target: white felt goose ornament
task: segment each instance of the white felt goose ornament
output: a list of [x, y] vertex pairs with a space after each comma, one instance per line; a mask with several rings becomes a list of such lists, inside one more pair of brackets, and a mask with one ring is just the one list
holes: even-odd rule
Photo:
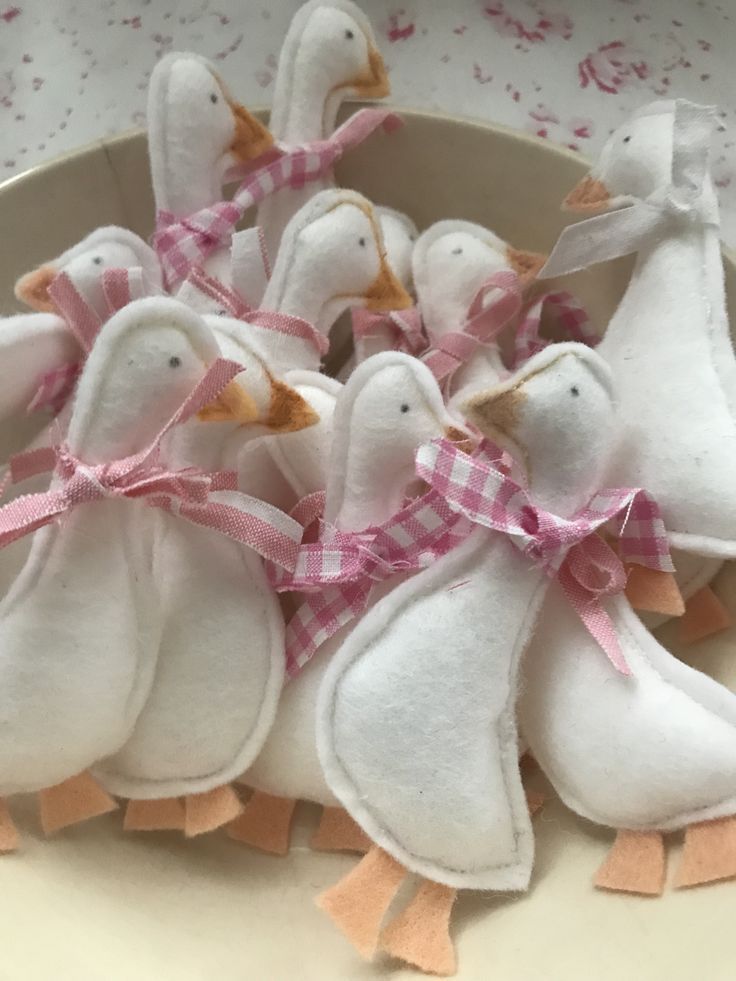
[[[272, 143], [271, 135], [265, 127], [241, 105], [234, 101], [214, 68], [206, 59], [191, 53], [171, 53], [158, 63], [151, 76], [148, 101], [148, 138], [154, 196], [157, 209], [169, 212], [178, 218], [185, 218], [199, 210], [222, 200], [222, 188], [229, 171], [260, 156]], [[228, 249], [219, 249], [205, 260], [206, 271], [228, 283], [230, 275], [230, 254]]]
[[[111, 808], [110, 798], [82, 771], [124, 743], [144, 703], [153, 678], [161, 632], [161, 603], [153, 556], [169, 521], [179, 520], [138, 501], [107, 496], [72, 510], [62, 521], [36, 531], [27, 562], [0, 606], [0, 795], [41, 789], [42, 815], [46, 829], [69, 823], [69, 812], [86, 816]], [[133, 302], [107, 322], [91, 353], [77, 389], [66, 441], [70, 453], [90, 466], [120, 459], [146, 448], [194, 388], [219, 353], [214, 337], [199, 317], [174, 301], [158, 298]], [[253, 399], [233, 381], [228, 389], [242, 422], [256, 419]]]
[[[277, 597], [266, 579], [259, 554], [209, 530], [171, 519], [158, 551], [164, 621], [154, 680], [131, 734], [120, 750], [97, 766], [95, 775], [109, 792], [134, 799], [126, 814], [126, 827], [139, 830], [161, 825], [164, 816], [178, 813], [187, 835], [192, 835], [224, 824], [241, 812], [237, 797], [227, 784], [251, 763], [271, 727], [283, 681], [284, 659], [283, 620]], [[314, 412], [294, 390], [271, 375], [256, 344], [244, 332], [242, 322], [215, 317], [214, 333], [222, 355], [244, 366], [243, 379], [257, 409], [256, 426], [239, 427], [249, 432], [293, 432], [317, 421]], [[226, 418], [218, 425], [219, 408], [203, 421], [195, 419], [173, 431], [164, 455], [178, 467], [194, 463], [206, 469], [221, 469], [224, 444], [237, 423]], [[185, 796], [184, 807], [170, 798]]]
[[624, 439], [609, 474], [610, 484], [645, 487], [658, 501], [674, 547], [712, 557], [736, 557], [736, 408], [736, 367], [725, 306], [723, 265], [720, 250], [718, 205], [708, 166], [713, 110], [681, 101], [652, 103], [616, 129], [605, 145], [599, 163], [566, 200], [568, 208], [609, 212], [565, 229], [542, 275], [556, 275], [635, 251], [638, 256], [631, 281], [598, 349], [616, 374]]
[[[317, 736], [319, 758], [331, 790], [375, 845], [358, 868], [322, 898], [322, 904], [360, 947], [369, 931], [374, 945], [380, 921], [403, 876], [396, 874], [396, 862], [434, 882], [434, 909], [419, 932], [435, 957], [438, 924], [448, 919], [455, 888], [523, 891], [528, 886], [533, 860], [533, 834], [519, 772], [515, 714], [519, 660], [528, 643], [550, 579], [503, 535], [480, 527], [458, 547], [397, 588], [369, 611], [330, 662], [318, 699]], [[469, 418], [489, 437], [509, 449], [527, 472], [531, 497], [539, 506], [561, 517], [574, 514], [597, 491], [615, 430], [612, 382], [604, 362], [583, 345], [559, 343], [534, 356], [511, 380], [466, 405]], [[407, 946], [417, 916], [410, 913], [384, 936], [383, 946], [398, 956], [417, 962]], [[446, 970], [453, 960], [448, 938], [441, 962]], [[420, 889], [416, 901], [421, 906], [428, 898]], [[371, 901], [360, 893], [371, 888]]]
[[[344, 532], [356, 532], [384, 522], [400, 509], [408, 486], [414, 482], [414, 452], [423, 442], [444, 435], [464, 439], [467, 435], [454, 428], [432, 374], [421, 363], [402, 353], [384, 352], [359, 365], [337, 398], [334, 422], [334, 435], [326, 495], [325, 519]], [[341, 837], [350, 836], [350, 822], [340, 822], [333, 806], [338, 803], [324, 781], [315, 746], [315, 716], [317, 693], [331, 658], [354, 623], [350, 623], [325, 642], [302, 672], [286, 684], [273, 728], [255, 764], [242, 779], [259, 790], [231, 834], [239, 839], [279, 852], [287, 850], [289, 824], [296, 799], [314, 800], [328, 807], [341, 826]], [[372, 600], [397, 584], [397, 576], [376, 587]]]
[[[389, 82], [370, 22], [361, 9], [350, 0], [309, 0], [294, 16], [281, 49], [269, 126], [275, 140], [288, 144], [297, 144], [329, 137], [333, 132], [339, 107], [346, 98], [381, 98], [389, 94]], [[286, 224], [314, 193], [334, 183], [329, 179], [311, 182], [301, 189], [284, 188], [259, 205], [257, 222], [264, 230], [269, 254], [275, 255]]]
[[[418, 237], [413, 254], [413, 277], [419, 305], [430, 344], [434, 344], [449, 331], [460, 330], [468, 315], [469, 308], [478, 291], [493, 274], [505, 271], [515, 272], [524, 285], [532, 281], [546, 259], [542, 255], [515, 248], [481, 225], [461, 220], [443, 220], [433, 224]], [[490, 387], [507, 374], [497, 344], [484, 345], [472, 358], [469, 363], [458, 370], [452, 381], [453, 402], [457, 404], [473, 392]]]

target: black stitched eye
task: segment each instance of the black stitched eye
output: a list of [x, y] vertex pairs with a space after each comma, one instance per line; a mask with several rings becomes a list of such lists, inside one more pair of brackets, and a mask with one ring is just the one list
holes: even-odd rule
[[218, 101], [218, 96], [214, 93], [213, 92], [210, 96], [210, 100], [212, 104], [216, 104]]
[[352, 40], [355, 36], [353, 31], [349, 29], [348, 28], [345, 32], [345, 38], [349, 40]]
[[362, 248], [366, 246], [366, 241], [365, 237], [360, 237], [359, 240], [359, 244]]
[[98, 266], [102, 264], [103, 260], [101, 256], [94, 256], [92, 260], [93, 263]]
[[453, 248], [452, 253], [454, 255], [458, 255], [462, 254], [463, 250], [462, 247], [458, 247], [454, 249]]
[[178, 368], [181, 364], [181, 359], [177, 356], [172, 356], [169, 360], [169, 366], [172, 368]]
[[628, 135], [627, 136], [623, 138], [623, 142], [626, 143], [630, 142], [632, 136]]
[[409, 412], [410, 408], [409, 404], [407, 403], [402, 403], [400, 407], [400, 409], [401, 413], [405, 413]]
[[571, 396], [572, 395], [576, 397], [580, 394], [579, 390], [577, 386], [572, 386], [570, 389]]
[[226, 316], [228, 312], [227, 310], [223, 308], [219, 308], [215, 313], [219, 316]]

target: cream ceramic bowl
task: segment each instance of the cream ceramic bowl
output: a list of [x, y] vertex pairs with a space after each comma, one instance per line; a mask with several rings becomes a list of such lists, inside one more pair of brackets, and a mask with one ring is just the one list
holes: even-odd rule
[[[0, 859], [3, 934], [0, 976], [11, 981], [164, 981], [349, 981], [374, 978], [415, 979], [418, 973], [386, 961], [365, 965], [312, 900], [356, 864], [354, 857], [310, 853], [306, 844], [318, 812], [305, 806], [297, 816], [294, 847], [288, 858], [272, 858], [235, 845], [219, 833], [187, 843], [178, 834], [124, 835], [119, 814], [68, 831], [48, 842], [41, 837], [33, 800], [13, 807], [23, 838], [22, 851]], [[736, 882], [679, 892], [668, 889], [660, 900], [602, 893], [592, 887], [592, 878], [613, 839], [613, 834], [576, 818], [551, 797], [536, 818], [537, 860], [530, 892], [521, 898], [466, 893], [459, 898], [451, 926], [458, 947], [459, 979], [510, 981], [650, 981], [726, 981], [734, 976], [732, 937]], [[577, 155], [507, 129], [423, 113], [403, 112], [406, 127], [389, 138], [376, 137], [348, 156], [337, 171], [342, 182], [380, 202], [408, 212], [422, 228], [442, 217], [466, 218], [487, 225], [516, 246], [549, 251], [565, 221], [558, 204], [587, 168]], [[133, 133], [95, 144], [0, 185], [0, 311], [15, 311], [12, 285], [19, 275], [65, 249], [99, 225], [116, 222], [147, 236], [152, 228], [153, 208], [144, 134]], [[603, 325], [626, 284], [629, 259], [601, 266], [568, 282]], [[684, 658], [736, 688], [735, 632], [731, 631], [683, 652]], [[717, 587], [723, 598], [735, 595], [736, 567], [724, 568]], [[669, 843], [670, 874], [676, 867], [680, 843], [675, 835]], [[727, 261], [730, 297], [736, 296], [736, 267]], [[675, 624], [660, 630], [662, 640], [674, 647]]]

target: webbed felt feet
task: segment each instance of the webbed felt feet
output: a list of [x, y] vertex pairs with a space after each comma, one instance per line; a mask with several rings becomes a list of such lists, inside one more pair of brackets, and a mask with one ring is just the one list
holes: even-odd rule
[[228, 784], [203, 793], [186, 795], [184, 806], [185, 813], [184, 822], [184, 832], [186, 837], [193, 837], [213, 831], [232, 824], [244, 811], [244, 807], [233, 787]]
[[64, 828], [113, 811], [119, 807], [115, 801], [89, 773], [84, 772], [55, 786], [39, 792], [40, 816], [43, 831], [48, 836]]
[[403, 867], [380, 848], [374, 845], [355, 867], [338, 883], [317, 897], [317, 905], [324, 910], [361, 955], [368, 960], [373, 957], [377, 949], [382, 922], [407, 873]]
[[165, 798], [156, 800], [130, 800], [127, 805], [125, 813], [123, 826], [125, 831], [145, 832], [169, 830], [184, 831], [185, 823], [185, 809], [179, 798]]
[[709, 586], [706, 586], [691, 596], [687, 602], [685, 612], [679, 622], [679, 632], [680, 640], [686, 644], [695, 643], [730, 627], [734, 621], [731, 614], [715, 593]]
[[683, 850], [675, 881], [675, 888], [683, 888], [706, 884], [736, 877], [736, 817], [733, 816], [691, 825], [686, 829]]
[[686, 606], [674, 575], [669, 572], [653, 569], [635, 563], [631, 563], [626, 566], [627, 578], [625, 594], [632, 608], [638, 611], [662, 614], [679, 618], [685, 612]]
[[318, 827], [310, 840], [310, 847], [315, 850], [336, 852], [343, 851], [364, 854], [370, 850], [371, 843], [368, 837], [344, 809], [339, 807], [324, 807]]
[[605, 861], [596, 874], [594, 883], [597, 888], [614, 891], [654, 896], [661, 895], [664, 888], [666, 869], [666, 860], [663, 836], [659, 831], [643, 832], [619, 830], [614, 843]]
[[451, 887], [425, 880], [407, 906], [382, 932], [380, 938], [380, 948], [393, 957], [412, 965], [427, 973], [442, 976], [450, 976], [456, 973], [457, 967], [455, 949], [449, 933], [450, 919], [457, 891]]
[[287, 855], [290, 846], [291, 826], [296, 801], [255, 791], [237, 818], [228, 825], [227, 834], [231, 839], [251, 846], [268, 853], [276, 855]]
[[0, 797], [0, 854], [9, 853], [18, 849], [20, 842], [20, 836], [10, 814], [7, 803]]

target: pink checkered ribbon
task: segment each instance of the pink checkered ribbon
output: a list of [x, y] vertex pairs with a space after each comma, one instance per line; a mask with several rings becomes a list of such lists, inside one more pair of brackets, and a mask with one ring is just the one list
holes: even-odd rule
[[513, 369], [516, 369], [551, 342], [540, 337], [540, 325], [543, 312], [547, 309], [553, 312], [565, 338], [581, 342], [591, 347], [596, 346], [600, 339], [592, 327], [586, 310], [575, 296], [565, 290], [546, 293], [534, 300], [523, 309], [515, 332]]
[[[19, 456], [13, 463], [15, 476], [20, 479], [54, 468], [59, 486], [42, 493], [22, 495], [0, 508], [0, 548], [54, 521], [79, 505], [107, 498], [144, 499], [148, 505], [161, 508], [190, 522], [213, 530], [255, 550], [273, 564], [293, 568], [298, 557], [302, 526], [276, 508], [236, 491], [236, 476], [230, 473], [207, 473], [191, 468], [172, 472], [160, 464], [159, 454], [161, 441], [173, 427], [184, 422], [213, 400], [242, 369], [242, 365], [219, 358], [208, 370], [205, 376], [151, 443], [142, 451], [126, 458], [89, 466], [71, 453], [66, 445], [34, 451]], [[211, 499], [211, 493], [224, 490], [232, 492], [225, 500]]]
[[[109, 268], [100, 273], [100, 280], [105, 306], [103, 314], [99, 313], [65, 271], [59, 273], [50, 284], [48, 291], [57, 310], [64, 320], [85, 354], [89, 353], [102, 324], [114, 313], [136, 299], [160, 292], [140, 267], [132, 268]], [[66, 362], [41, 376], [37, 389], [27, 408], [28, 413], [41, 410], [51, 411], [55, 416], [59, 413], [72, 393], [81, 369], [80, 362]]]
[[391, 340], [389, 349], [403, 352], [417, 356], [427, 349], [428, 342], [424, 332], [421, 314], [416, 307], [385, 313], [376, 313], [363, 308], [354, 308], [352, 312], [352, 323], [353, 335], [356, 342], [387, 333]]
[[259, 167], [244, 180], [231, 200], [213, 204], [184, 219], [177, 219], [170, 211], [159, 211], [152, 243], [159, 257], [167, 284], [170, 289], [183, 280], [193, 266], [201, 265], [216, 249], [228, 246], [236, 226], [248, 209], [279, 189], [287, 186], [298, 188], [327, 174], [346, 151], [358, 145], [381, 126], [389, 132], [401, 125], [400, 117], [386, 109], [366, 108], [358, 111], [327, 139], [277, 148], [281, 155]]
[[449, 551], [467, 535], [467, 522], [452, 510], [438, 494], [432, 492], [409, 503], [384, 524], [357, 532], [342, 532], [321, 520], [325, 495], [316, 494], [304, 499], [291, 514], [306, 528], [318, 521], [319, 537], [317, 541], [302, 544], [293, 571], [286, 572], [267, 563], [268, 576], [278, 592], [298, 590], [304, 593], [303, 602], [286, 626], [287, 675], [292, 678], [301, 671], [321, 645], [341, 628], [364, 611], [376, 584], [396, 574], [423, 568], [437, 557]]
[[656, 502], [644, 490], [627, 488], [605, 489], [599, 492], [572, 518], [561, 518], [536, 506], [526, 491], [498, 469], [483, 445], [473, 457], [464, 454], [447, 440], [437, 440], [420, 448], [416, 458], [416, 471], [446, 502], [450, 509], [476, 524], [508, 535], [517, 548], [551, 577], [558, 578], [571, 604], [617, 670], [624, 674], [630, 674], [613, 625], [600, 601], [602, 597], [619, 592], [624, 588], [626, 576], [620, 559], [594, 531], [609, 521], [622, 516], [618, 530], [620, 554], [626, 560], [664, 571], [673, 571], [665, 528]]

